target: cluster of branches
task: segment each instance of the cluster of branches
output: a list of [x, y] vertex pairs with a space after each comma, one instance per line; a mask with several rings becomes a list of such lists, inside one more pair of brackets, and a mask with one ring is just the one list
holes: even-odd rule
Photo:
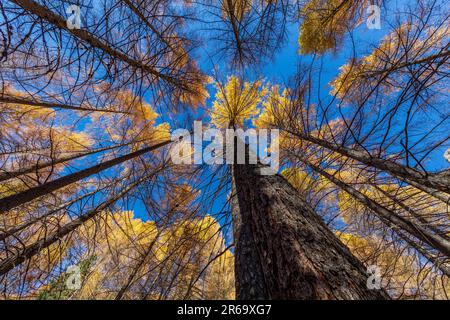
[[[331, 95], [327, 97], [316, 93], [322, 90], [323, 64], [321, 60], [299, 68], [298, 74], [281, 94], [276, 90], [268, 99], [262, 125], [282, 129], [281, 146], [285, 165], [290, 168], [285, 176], [315, 203], [318, 210], [359, 258], [369, 264], [381, 265], [392, 297], [407, 298], [448, 298], [448, 284], [450, 256], [449, 220], [450, 186], [448, 171], [435, 162], [446, 162], [443, 157], [449, 141], [448, 85], [449, 65], [448, 15], [435, 1], [427, 2], [419, 1], [409, 12], [402, 12], [390, 26], [390, 32], [366, 57], [358, 58], [357, 49], [353, 46], [353, 56], [331, 83]], [[388, 259], [386, 252], [391, 252], [392, 257]]]
[[[188, 168], [175, 168], [168, 157], [167, 148], [170, 143], [169, 126], [156, 112], [194, 108], [206, 100], [207, 92], [204, 88], [207, 78], [199, 69], [190, 51], [197, 44], [187, 36], [185, 24], [191, 17], [190, 6], [164, 1], [80, 1], [82, 29], [68, 28], [65, 9], [73, 3], [66, 1], [9, 1], [1, 4], [2, 62], [0, 103], [1, 107], [1, 251], [0, 256], [1, 292], [3, 297], [79, 298], [93, 297], [101, 293], [104, 298], [145, 298], [228, 297], [232, 290], [214, 283], [222, 273], [232, 281], [232, 262], [222, 236], [222, 227], [214, 220], [204, 220], [207, 211], [212, 218], [215, 214], [200, 200], [217, 197], [214, 192], [206, 192], [197, 197], [200, 183], [192, 180], [197, 173]], [[65, 288], [66, 266], [71, 263], [84, 265], [82, 278], [91, 292], [74, 292]], [[141, 215], [155, 227], [150, 228], [137, 217], [127, 214], [126, 207], [140, 207]], [[214, 273], [207, 271], [207, 267], [214, 268]], [[223, 216], [217, 213], [216, 220]]]
[[[202, 166], [175, 166], [168, 157], [170, 124], [178, 126], [190, 118], [208, 97], [208, 77], [201, 72], [194, 58], [201, 40], [213, 40], [212, 56], [225, 60], [234, 72], [253, 71], [283, 47], [288, 22], [301, 16], [305, 26], [301, 31], [299, 44], [315, 55], [310, 65], [303, 66], [283, 94], [274, 89], [269, 92], [260, 117], [262, 126], [280, 129], [283, 165], [303, 173], [284, 176], [313, 204], [316, 211], [365, 264], [381, 264], [393, 297], [447, 297], [450, 253], [449, 223], [450, 179], [449, 171], [437, 171], [430, 161], [449, 144], [449, 115], [446, 107], [448, 78], [448, 15], [433, 2], [419, 2], [390, 27], [392, 32], [366, 58], [352, 58], [332, 83], [332, 96], [322, 97], [322, 55], [339, 47], [344, 33], [357, 25], [365, 1], [314, 1], [224, 0], [220, 1], [116, 0], [77, 1], [82, 13], [82, 29], [68, 28], [65, 11], [72, 1], [9, 0], [0, 4], [1, 65], [0, 132], [0, 289], [3, 297], [78, 298], [231, 298], [234, 284], [230, 241], [223, 240], [232, 225], [230, 211], [230, 170], [219, 165], [216, 171]], [[65, 267], [70, 263], [81, 265], [82, 291], [67, 290]], [[225, 107], [225, 119], [233, 124], [253, 102], [249, 99], [232, 99], [249, 104]], [[144, 222], [126, 212], [126, 208], [139, 207], [146, 215]], [[340, 28], [326, 27], [314, 47], [314, 33], [325, 23], [331, 26], [344, 22]], [[199, 23], [206, 39], [194, 39], [193, 23]], [[216, 213], [212, 211], [218, 199], [228, 198]], [[249, 96], [260, 86], [238, 91]], [[180, 109], [189, 114], [185, 117], [173, 117]], [[358, 238], [373, 240], [356, 246]], [[217, 86], [226, 98], [225, 86]], [[402, 262], [401, 275], [395, 273]]]

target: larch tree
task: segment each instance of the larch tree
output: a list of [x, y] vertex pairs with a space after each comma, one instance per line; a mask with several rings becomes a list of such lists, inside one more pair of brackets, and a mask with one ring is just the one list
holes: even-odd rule
[[[0, 2], [0, 296], [4, 299], [385, 299], [448, 299], [450, 267], [450, 204], [448, 84], [449, 34], [448, 13], [437, 0], [420, 0], [396, 6], [387, 1], [345, 0], [179, 0], [9, 0]], [[382, 19], [383, 28], [372, 37], [364, 38], [368, 5], [386, 6], [391, 11]], [[172, 140], [171, 131], [184, 127], [189, 134], [200, 128], [193, 120], [202, 120], [202, 143], [188, 136]], [[267, 129], [269, 145], [254, 151], [251, 133]], [[368, 284], [371, 267], [378, 269], [382, 287], [372, 289]], [[80, 26], [74, 26], [71, 19], [79, 10]], [[182, 164], [172, 156], [182, 150]], [[279, 166], [269, 166], [267, 159], [276, 160]], [[67, 285], [75, 278], [78, 287]]]
[[[232, 178], [232, 197], [231, 204], [234, 222], [236, 293], [238, 299], [385, 299], [389, 297], [382, 291], [373, 291], [368, 289], [365, 284], [367, 280], [366, 271], [360, 263], [318, 217], [302, 196], [280, 175], [264, 175], [261, 170], [265, 166], [260, 163], [251, 164], [249, 153], [255, 152], [246, 147], [245, 163], [239, 162], [237, 155], [238, 149], [235, 145], [232, 156], [226, 152], [226, 157], [235, 160], [230, 169]], [[226, 84], [220, 86], [212, 112], [212, 118], [215, 123], [238, 129], [242, 127], [245, 119], [255, 113], [256, 107], [260, 102], [265, 90], [259, 91], [260, 83], [247, 83], [233, 76]], [[245, 138], [232, 136], [233, 143], [244, 143]]]

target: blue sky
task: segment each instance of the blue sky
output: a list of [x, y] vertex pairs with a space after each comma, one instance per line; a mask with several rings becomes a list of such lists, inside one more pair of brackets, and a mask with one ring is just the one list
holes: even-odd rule
[[[287, 36], [286, 41], [281, 49], [277, 52], [272, 60], [263, 62], [262, 67], [254, 66], [260, 71], [257, 76], [262, 79], [273, 84], [280, 84], [287, 83], [290, 77], [294, 75], [300, 62], [308, 65], [312, 61], [313, 57], [309, 55], [299, 55], [298, 50], [298, 43], [299, 23], [290, 23], [287, 27]], [[398, 2], [393, 1], [388, 3], [388, 8], [383, 7], [382, 12], [381, 29], [368, 29], [363, 21], [353, 32], [353, 39], [356, 50], [356, 56], [360, 57], [371, 52], [373, 47], [377, 45], [390, 29], [388, 20], [392, 19], [396, 11], [394, 8], [401, 6], [406, 2], [402, 1]], [[316, 63], [321, 63], [323, 68], [321, 79], [322, 84], [320, 92], [320, 97], [328, 97], [330, 88], [327, 84], [338, 74], [340, 66], [344, 65], [353, 54], [353, 47], [349, 37], [347, 36], [345, 41], [336, 53], [328, 53], [321, 57], [316, 57]], [[202, 47], [192, 53], [198, 57], [198, 61], [202, 71], [207, 74], [211, 74], [214, 67], [221, 73], [220, 77], [224, 79], [232, 74], [225, 64], [229, 62], [222, 59], [215, 59], [209, 55], [211, 43], [203, 43]], [[205, 109], [199, 109], [189, 114], [195, 118], [200, 118], [204, 111], [211, 107], [215, 92], [214, 85], [210, 85], [209, 90], [210, 96]], [[226, 200], [225, 195], [219, 198], [213, 203], [208, 204], [212, 213], [216, 213], [222, 209]], [[438, 155], [433, 158], [431, 169], [441, 169], [449, 166], [443, 157]], [[136, 216], [146, 220], [147, 213], [141, 202], [136, 202], [132, 208], [127, 208], [134, 210]], [[161, 114], [161, 121], [167, 121], [170, 119], [169, 114]], [[253, 80], [256, 74], [252, 71], [247, 80]], [[180, 114], [176, 116], [182, 119], [188, 115]], [[202, 119], [204, 122], [208, 122], [208, 116]], [[229, 234], [226, 240], [230, 241]], [[249, 65], [249, 70], [253, 67]]]

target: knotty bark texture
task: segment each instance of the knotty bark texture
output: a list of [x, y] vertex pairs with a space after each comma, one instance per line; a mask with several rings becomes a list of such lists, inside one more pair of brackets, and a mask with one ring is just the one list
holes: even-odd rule
[[237, 299], [390, 299], [383, 290], [368, 290], [367, 279], [366, 267], [352, 255], [348, 249], [331, 231], [296, 190], [281, 175], [264, 176], [259, 174], [260, 165], [251, 165], [233, 164], [232, 168], [233, 184], [233, 194], [232, 206], [234, 222], [236, 292]]

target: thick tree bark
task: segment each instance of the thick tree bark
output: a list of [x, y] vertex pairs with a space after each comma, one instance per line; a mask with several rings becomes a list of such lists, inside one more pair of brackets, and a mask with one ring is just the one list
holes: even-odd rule
[[281, 175], [265, 176], [259, 174], [260, 165], [247, 165], [233, 164], [234, 198], [232, 202], [234, 221], [235, 254], [236, 291], [237, 299], [390, 299], [383, 290], [368, 290], [366, 270], [361, 262], [356, 259], [347, 248], [331, 231], [295, 189]]

